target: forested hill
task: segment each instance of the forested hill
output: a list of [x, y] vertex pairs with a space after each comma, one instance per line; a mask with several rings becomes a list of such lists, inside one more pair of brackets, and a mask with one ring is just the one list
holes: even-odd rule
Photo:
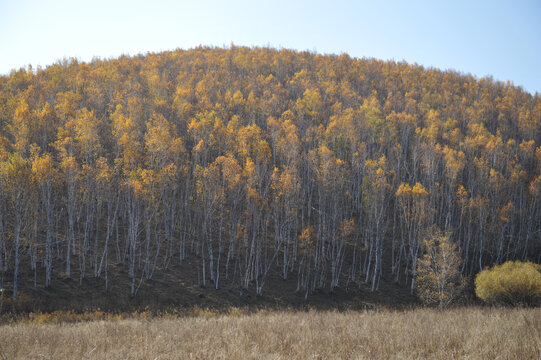
[[[423, 253], [423, 238], [434, 232], [448, 233], [461, 252], [463, 275], [472, 275], [489, 265], [511, 259], [541, 261], [541, 96], [501, 82], [409, 64], [284, 50], [233, 47], [229, 49], [203, 48], [80, 63], [72, 59], [39, 70], [23, 69], [0, 78], [0, 267], [4, 291], [15, 297], [19, 287], [54, 288], [58, 279], [90, 280], [108, 287], [121, 283], [120, 289], [134, 296], [141, 283], [150, 284], [177, 265], [190, 270], [195, 282], [204, 287], [246, 289], [262, 295], [270, 277], [281, 277], [304, 297], [319, 289], [330, 290], [368, 284], [367, 291], [376, 291], [382, 279], [412, 290], [417, 260]], [[172, 279], [170, 286], [183, 286]]]

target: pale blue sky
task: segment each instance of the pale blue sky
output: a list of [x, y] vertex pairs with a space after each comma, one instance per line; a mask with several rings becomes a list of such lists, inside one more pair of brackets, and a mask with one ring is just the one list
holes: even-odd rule
[[170, 50], [204, 45], [227, 46], [231, 44], [253, 46], [270, 46], [337, 54], [347, 53], [355, 57], [372, 57], [414, 63], [473, 74], [479, 77], [491, 75], [497, 80], [510, 81], [533, 93], [541, 91], [541, 0], [480, 1], [471, 0], [425, 1], [400, 0], [342, 1], [338, 0], [318, 1], [236, 1], [110, 0], [79, 1], [73, 0], [0, 0], [0, 74], [7, 74], [12, 69], [31, 64], [45, 66], [65, 57], [74, 57], [87, 62], [94, 56], [109, 58], [124, 54], [134, 55], [151, 51]]

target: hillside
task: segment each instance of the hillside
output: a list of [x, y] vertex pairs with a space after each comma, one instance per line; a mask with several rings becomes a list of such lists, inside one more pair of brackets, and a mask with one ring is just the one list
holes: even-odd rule
[[43, 69], [22, 69], [0, 78], [0, 265], [2, 294], [16, 299], [5, 309], [125, 308], [181, 306], [202, 303], [211, 306], [256, 304], [301, 307], [304, 301], [356, 308], [371, 304], [412, 303], [417, 259], [424, 253], [423, 240], [432, 233], [447, 233], [460, 250], [462, 273], [468, 278], [491, 264], [513, 259], [541, 261], [541, 95], [532, 95], [508, 83], [409, 64], [264, 48], [200, 48], [81, 63], [69, 59]]

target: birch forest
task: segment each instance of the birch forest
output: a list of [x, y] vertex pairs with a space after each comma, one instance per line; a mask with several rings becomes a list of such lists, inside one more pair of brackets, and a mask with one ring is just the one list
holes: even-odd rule
[[541, 94], [533, 95], [509, 83], [400, 62], [284, 50], [232, 46], [228, 48], [206, 47], [82, 62], [69, 58], [44, 68], [23, 68], [0, 78], [0, 288], [16, 299], [21, 282], [53, 289], [58, 277], [80, 281], [96, 277], [109, 289], [112, 280], [111, 269], [121, 267], [127, 273], [125, 291], [135, 297], [141, 281], [150, 282], [173, 265], [190, 260], [200, 287], [249, 289], [262, 297], [270, 275], [296, 282], [296, 291], [307, 299], [313, 291], [363, 284], [376, 292], [383, 276], [414, 293], [417, 263], [423, 254], [423, 241], [429, 232], [447, 233], [460, 252], [462, 274], [469, 278], [489, 266], [511, 260], [541, 262]]

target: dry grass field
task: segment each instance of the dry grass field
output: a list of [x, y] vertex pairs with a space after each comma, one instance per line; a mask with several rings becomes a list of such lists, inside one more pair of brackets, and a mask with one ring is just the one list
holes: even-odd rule
[[233, 311], [226, 315], [200, 311], [198, 316], [175, 318], [169, 317], [90, 321], [74, 323], [38, 324], [39, 318], [0, 326], [1, 359], [386, 359], [390, 358], [407, 359], [539, 359], [541, 355], [541, 309], [462, 308], [444, 311], [429, 309], [402, 311], [331, 312], [325, 311], [295, 312], [260, 312], [253, 314]]

